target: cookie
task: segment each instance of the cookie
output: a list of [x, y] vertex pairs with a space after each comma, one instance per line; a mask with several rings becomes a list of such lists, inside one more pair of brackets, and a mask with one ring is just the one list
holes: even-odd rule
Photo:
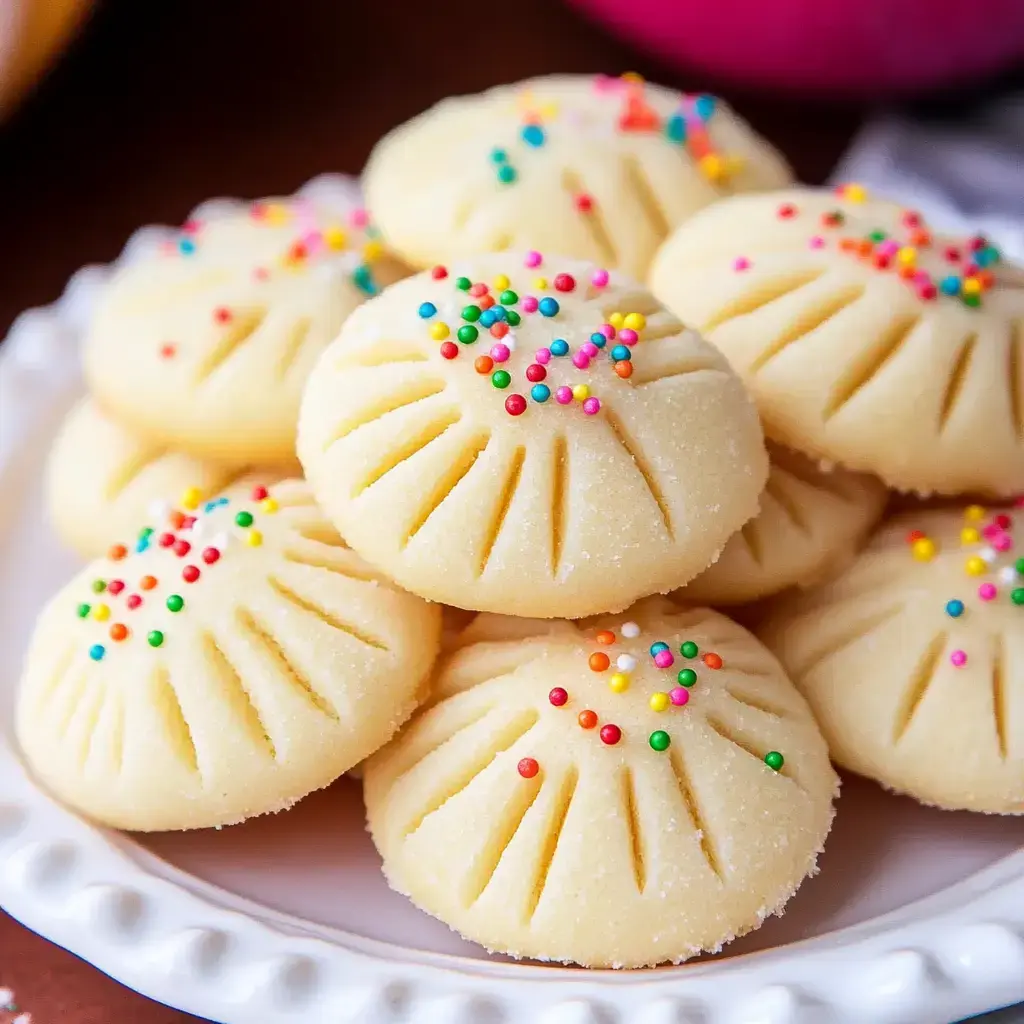
[[840, 469], [824, 469], [797, 452], [775, 445], [768, 445], [771, 466], [758, 517], [751, 520], [730, 540], [717, 562], [677, 593], [678, 598], [715, 605], [730, 605], [751, 602], [795, 586], [807, 586], [841, 570], [859, 550], [886, 507], [889, 492], [877, 478]]
[[[69, 412], [50, 452], [46, 472], [46, 494], [50, 519], [61, 540], [85, 558], [94, 558], [104, 553], [112, 543], [136, 533], [147, 521], [153, 503], [173, 499], [197, 503], [215, 495], [253, 470], [199, 459], [139, 436], [110, 417], [94, 400], [85, 397]], [[288, 475], [290, 466], [263, 474], [265, 479], [279, 479]]]
[[780, 910], [814, 865], [831, 824], [837, 782], [822, 738], [805, 703], [773, 657], [745, 630], [717, 613], [701, 609], [681, 610], [665, 598], [653, 598], [620, 615], [582, 623], [539, 624], [542, 633], [525, 643], [503, 617], [481, 616], [471, 625], [477, 638], [440, 663], [434, 685], [445, 694], [367, 763], [365, 789], [370, 829], [391, 885], [460, 933], [495, 952], [600, 967], [636, 967], [683, 960], [752, 929]]
[[311, 376], [302, 405], [298, 451], [318, 500], [354, 549], [414, 594], [457, 607], [539, 617], [575, 617], [623, 608], [641, 596], [674, 589], [706, 567], [738, 528], [756, 512], [768, 465], [756, 412], [741, 383], [718, 352], [660, 308], [646, 292], [614, 273], [531, 253], [526, 258], [486, 254], [457, 267], [435, 269], [400, 283], [356, 310]]
[[950, 494], [979, 493], [1010, 497], [1024, 490], [1024, 269], [1007, 264], [983, 237], [954, 239], [935, 236], [918, 213], [870, 196], [862, 186], [850, 185], [831, 191], [802, 188], [769, 195], [732, 197], [694, 217], [663, 246], [651, 270], [650, 285], [660, 300], [722, 350], [753, 391], [770, 438], [814, 456], [879, 476], [896, 489]]
[[174, 510], [149, 533], [93, 562], [55, 597], [41, 615], [29, 650], [17, 701], [17, 734], [32, 772], [61, 800], [99, 823], [132, 830], [172, 830], [224, 825], [283, 808], [331, 781], [386, 742], [421, 699], [439, 643], [441, 611], [394, 587], [349, 550], [322, 516], [304, 482], [288, 481], [268, 487], [241, 484], [195, 509]]
[[1018, 814], [1024, 812], [1024, 564], [1019, 537], [1023, 510], [975, 507], [922, 511], [893, 518], [842, 576], [828, 584], [781, 602], [761, 631], [813, 708], [838, 764], [919, 800], [942, 808]]
[[362, 210], [309, 199], [263, 201], [186, 223], [175, 241], [122, 267], [112, 280], [88, 332], [84, 347], [85, 373], [93, 395], [119, 420], [158, 443], [229, 464], [276, 465], [294, 457], [295, 429], [302, 386], [317, 357], [335, 336], [346, 316], [365, 299], [406, 272], [385, 250]]
[[780, 188], [792, 182], [792, 174], [780, 154], [714, 96], [681, 94], [631, 76], [562, 76], [536, 78], [471, 96], [447, 99], [394, 131], [376, 146], [364, 176], [368, 204], [390, 245], [420, 268], [479, 252], [536, 248], [594, 261], [642, 279], [657, 248], [674, 227], [717, 198], [736, 192]]

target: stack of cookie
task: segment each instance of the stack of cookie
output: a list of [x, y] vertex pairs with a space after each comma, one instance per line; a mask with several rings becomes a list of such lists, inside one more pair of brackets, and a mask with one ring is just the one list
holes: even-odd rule
[[[932, 266], [936, 246], [919, 220], [888, 220], [861, 194], [785, 190], [792, 178], [782, 159], [721, 103], [623, 79], [548, 78], [441, 104], [380, 142], [364, 182], [381, 238], [358, 236], [364, 263], [336, 265], [351, 230], [280, 202], [258, 204], [223, 223], [189, 226], [172, 253], [129, 267], [114, 284], [85, 345], [88, 379], [101, 406], [79, 410], [55, 451], [51, 493], [62, 533], [91, 555], [129, 531], [55, 598], [40, 620], [19, 697], [18, 732], [31, 768], [64, 801], [101, 822], [128, 829], [199, 828], [283, 808], [363, 761], [369, 825], [390, 884], [460, 932], [501, 953], [597, 966], [640, 966], [684, 959], [760, 925], [812, 871], [831, 823], [837, 783], [825, 741], [806, 702], [766, 645], [710, 606], [739, 605], [810, 584], [822, 587], [780, 601], [763, 633], [819, 714], [838, 761], [930, 799], [951, 779], [989, 810], [1023, 779], [1019, 700], [1024, 674], [1008, 625], [1013, 603], [986, 574], [1015, 572], [1010, 514], [970, 510], [979, 594], [948, 597], [938, 624], [923, 569], [946, 581], [946, 511], [917, 530], [906, 554], [889, 527], [860, 555], [893, 487], [1006, 494], [1020, 486], [1020, 334], [1007, 334], [1020, 305], [999, 287], [997, 255], [983, 244], [962, 249], [957, 298]], [[968, 716], [944, 714], [947, 645], [991, 670], [989, 754], [952, 744], [971, 770], [929, 768], [956, 723], [981, 728], [986, 699], [972, 696]], [[118, 439], [102, 473], [83, 423]], [[306, 480], [281, 480], [296, 455]]]

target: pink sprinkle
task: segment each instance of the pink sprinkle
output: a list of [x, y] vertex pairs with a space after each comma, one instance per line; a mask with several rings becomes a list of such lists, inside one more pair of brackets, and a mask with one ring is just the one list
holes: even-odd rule
[[361, 207], [352, 211], [350, 218], [350, 222], [353, 227], [362, 228], [366, 227], [369, 223], [369, 215], [367, 211]]
[[524, 312], [529, 313], [536, 312], [539, 304], [537, 298], [533, 296], [527, 296], [522, 299], [521, 304]]
[[549, 348], [540, 348], [535, 353], [535, 361], [540, 364], [545, 365], [549, 363], [551, 359], [551, 353]]
[[606, 339], [610, 340], [614, 338], [616, 333], [615, 329], [611, 324], [605, 323], [600, 326], [598, 330]]
[[1014, 507], [1017, 508], [1024, 509], [1024, 495], [1015, 499], [1014, 503]]
[[256, 280], [263, 281], [267, 280], [269, 276], [269, 273], [267, 269], [263, 267], [258, 267], [253, 271], [253, 275]]
[[990, 601], [996, 598], [998, 592], [996, 586], [991, 583], [982, 583], [978, 589], [978, 596], [985, 601]]
[[821, 236], [814, 236], [809, 240], [809, 244], [812, 249], [819, 249], [824, 247], [826, 243], [824, 238]]
[[491, 347], [490, 351], [490, 355], [495, 362], [502, 363], [508, 360], [510, 356], [510, 348], [505, 344], [499, 342]]
[[573, 400], [572, 388], [565, 386], [561, 386], [556, 389], [555, 394], [556, 401], [560, 404], [565, 405], [570, 404]]
[[878, 245], [877, 251], [890, 257], [896, 255], [899, 249], [899, 244], [896, 242], [891, 240], [887, 240]]
[[682, 706], [686, 705], [690, 697], [688, 689], [681, 687], [676, 687], [669, 692], [669, 698], [672, 704], [676, 706]]
[[302, 239], [302, 243], [310, 254], [316, 253], [321, 250], [323, 243], [323, 236], [320, 231], [314, 230], [304, 235]]
[[918, 270], [913, 276], [912, 280], [918, 284], [924, 284], [931, 283], [931, 275], [925, 270]]
[[607, 286], [609, 279], [609, 274], [607, 270], [603, 269], [596, 269], [591, 276], [591, 281], [594, 286], [601, 288]]
[[739, 257], [733, 261], [733, 270], [739, 272], [744, 271], [750, 268], [752, 264], [750, 260], [744, 257]]
[[1007, 533], [1003, 533], [992, 540], [992, 545], [998, 552], [1007, 552], [1013, 549], [1013, 538]]
[[527, 253], [523, 264], [528, 268], [535, 268], [541, 265], [542, 261], [542, 256], [540, 252], [532, 250]]
[[593, 358], [597, 356], [599, 351], [596, 345], [588, 341], [581, 346], [581, 352], [585, 353], [588, 357]]
[[202, 225], [200, 221], [196, 219], [188, 219], [182, 226], [181, 231], [185, 234], [195, 234], [199, 232]]
[[956, 649], [951, 653], [950, 658], [951, 663], [956, 667], [961, 667], [967, 662], [967, 653], [960, 649]]
[[988, 540], [993, 540], [1003, 532], [1001, 527], [996, 522], [991, 522], [986, 524], [982, 531], [982, 535]]
[[584, 369], [588, 369], [590, 364], [590, 357], [584, 352], [581, 349], [572, 355], [572, 359], [573, 365], [582, 370]]
[[468, 294], [474, 297], [481, 297], [487, 294], [488, 288], [486, 284], [482, 283], [474, 283], [468, 290]]
[[656, 666], [660, 668], [670, 668], [674, 663], [674, 656], [670, 650], [661, 650], [655, 655], [654, 660]]
[[640, 338], [636, 331], [628, 328], [624, 328], [618, 332], [618, 340], [628, 346], [634, 346]]
[[595, 415], [600, 411], [601, 405], [600, 400], [595, 397], [588, 397], [583, 403], [582, 407], [585, 414], [590, 415]]

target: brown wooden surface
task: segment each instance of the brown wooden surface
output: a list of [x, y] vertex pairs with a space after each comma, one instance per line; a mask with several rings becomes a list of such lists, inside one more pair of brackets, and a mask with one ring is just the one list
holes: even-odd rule
[[[442, 97], [549, 71], [608, 72], [637, 70], [653, 79], [688, 88], [716, 88], [787, 154], [804, 181], [823, 181], [860, 122], [863, 112], [745, 94], [659, 67], [617, 43], [553, 0], [519, 0], [514, 13], [464, 0], [417, 4], [414, 0], [275, 0], [107, 0], [63, 64], [0, 133], [0, 220], [4, 255], [0, 268], [0, 337], [20, 310], [56, 299], [69, 275], [84, 264], [112, 260], [135, 227], [152, 222], [179, 223], [196, 203], [215, 195], [251, 197], [292, 191], [308, 178], [327, 169], [358, 174], [375, 140], [389, 128]], [[194, 1019], [140, 998], [0, 914], [0, 987], [10, 987], [35, 1024], [174, 1024]]]

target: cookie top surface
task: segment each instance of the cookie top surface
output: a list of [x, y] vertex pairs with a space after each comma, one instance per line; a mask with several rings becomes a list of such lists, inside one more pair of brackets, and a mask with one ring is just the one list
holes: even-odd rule
[[684, 959], [755, 927], [784, 904], [814, 864], [830, 825], [836, 781], [822, 738], [805, 704], [770, 654], [737, 624], [709, 610], [682, 610], [665, 599], [654, 597], [617, 616], [579, 623], [537, 623], [534, 638], [524, 637], [521, 622], [483, 614], [470, 625], [474, 638], [442, 660], [433, 685], [441, 696], [368, 763], [365, 786], [370, 828], [391, 884], [461, 933], [498, 952], [598, 966], [640, 966]]
[[[204, 500], [221, 492], [252, 470], [201, 459], [145, 438], [111, 418], [91, 397], [82, 399], [68, 414], [50, 452], [46, 473], [47, 502], [51, 521], [63, 542], [86, 558], [101, 556], [111, 544], [138, 531], [147, 521], [152, 503], [192, 493], [192, 488]], [[290, 474], [286, 470], [261, 474], [266, 479], [279, 479]]]
[[447, 99], [391, 133], [376, 147], [364, 176], [368, 204], [390, 244], [414, 265], [425, 267], [477, 252], [535, 247], [595, 261], [642, 278], [659, 244], [677, 224], [724, 194], [786, 186], [793, 178], [782, 157], [719, 100], [709, 95], [687, 95], [645, 83], [633, 76], [550, 76], [502, 86], [477, 95]]
[[768, 444], [771, 466], [767, 484], [760, 500], [760, 513], [732, 537], [717, 561], [676, 595], [681, 599], [711, 604], [737, 604], [757, 600], [793, 586], [807, 586], [830, 574], [839, 572], [852, 558], [884, 511], [889, 494], [879, 479], [837, 468], [826, 470], [799, 453], [777, 445]]
[[659, 299], [721, 349], [754, 392], [769, 436], [798, 450], [880, 476], [894, 488], [927, 492], [1014, 495], [1024, 489], [1024, 270], [1007, 263], [984, 238], [946, 239], [932, 232], [918, 213], [869, 195], [861, 186], [847, 185], [835, 191], [798, 189], [761, 196], [732, 197], [693, 218], [664, 245], [651, 270], [650, 283]]
[[1024, 520], [1023, 510], [971, 507], [904, 514], [888, 522], [846, 572], [832, 582], [782, 602], [760, 632], [813, 706], [837, 762], [928, 803], [950, 808], [1021, 813], [1024, 809], [1024, 555], [1018, 534]]
[[392, 586], [346, 547], [315, 506], [305, 483], [288, 481], [267, 487], [245, 483], [206, 503], [190, 499], [186, 509], [166, 509], [162, 522], [92, 563], [57, 595], [42, 613], [28, 654], [17, 707], [17, 734], [32, 770], [59, 797], [97, 821], [140, 831], [224, 825], [281, 808], [330, 782], [385, 742], [419, 702], [438, 646], [441, 611]]
[[402, 281], [355, 311], [310, 378], [300, 415], [299, 456], [322, 506], [352, 546], [411, 592], [458, 607], [540, 617], [574, 617], [625, 607], [640, 596], [671, 590], [706, 568], [734, 531], [753, 515], [768, 470], [759, 421], [744, 388], [720, 354], [664, 311], [645, 291], [613, 273], [530, 253], [526, 258], [495, 254]]
[[186, 223], [176, 239], [121, 268], [112, 280], [91, 326], [84, 347], [85, 372], [92, 392], [124, 423], [164, 443], [206, 457], [234, 463], [276, 464], [294, 457], [295, 426], [302, 386], [313, 364], [354, 307], [406, 272], [384, 249], [361, 209], [308, 199], [260, 201], [204, 220]]

